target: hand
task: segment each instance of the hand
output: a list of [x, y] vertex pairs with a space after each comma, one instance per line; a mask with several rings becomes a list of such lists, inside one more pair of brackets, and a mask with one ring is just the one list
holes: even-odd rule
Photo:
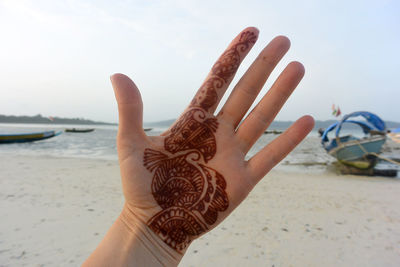
[[121, 74], [115, 74], [111, 78], [119, 108], [119, 128], [117, 142], [123, 188], [126, 201], [123, 218], [125, 224], [130, 225], [145, 224], [161, 241], [158, 245], [177, 254], [183, 254], [191, 241], [215, 227], [235, 209], [245, 198], [255, 185], [307, 135], [313, 127], [313, 119], [308, 116], [303, 117], [249, 160], [245, 161], [245, 156], [256, 141], [270, 124], [304, 75], [304, 68], [299, 62], [292, 62], [283, 71], [268, 92], [246, 118], [242, 120], [274, 68], [289, 48], [290, 42], [286, 37], [278, 36], [267, 45], [240, 80], [217, 115], [215, 110], [233, 78], [241, 62], [257, 40], [258, 32], [257, 28], [246, 28], [231, 43], [215, 64], [194, 98], [177, 121], [165, 132], [158, 137], [146, 136], [143, 130], [142, 119], [142, 103], [139, 91], [133, 82], [127, 77]]

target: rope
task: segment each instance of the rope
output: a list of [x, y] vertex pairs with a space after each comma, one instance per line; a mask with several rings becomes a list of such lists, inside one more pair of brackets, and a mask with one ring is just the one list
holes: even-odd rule
[[366, 151], [364, 147], [363, 147], [359, 141], [357, 141], [357, 144], [365, 154], [368, 154], [373, 155], [381, 159], [389, 162], [396, 165], [400, 166], [400, 162], [395, 161], [388, 158], [382, 156], [374, 152], [370, 152]]
[[383, 160], [387, 161], [396, 165], [400, 166], [400, 162], [395, 161], [388, 158], [382, 156], [378, 154], [373, 152], [374, 153], [368, 153], [378, 157], [379, 158]]

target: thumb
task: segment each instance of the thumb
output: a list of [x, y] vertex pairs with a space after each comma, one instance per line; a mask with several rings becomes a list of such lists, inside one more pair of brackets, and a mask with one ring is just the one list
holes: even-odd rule
[[136, 139], [145, 136], [143, 129], [143, 105], [140, 93], [138, 89], [134, 83], [130, 78], [125, 75], [117, 73], [118, 74], [113, 74], [110, 78], [114, 91], [116, 99], [118, 105], [119, 119], [119, 136], [123, 138], [127, 137]]

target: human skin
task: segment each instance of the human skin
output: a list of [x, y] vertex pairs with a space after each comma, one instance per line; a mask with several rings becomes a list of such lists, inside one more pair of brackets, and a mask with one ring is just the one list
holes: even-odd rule
[[301, 141], [313, 129], [314, 121], [311, 116], [305, 116], [296, 121], [293, 125], [249, 160], [245, 160], [246, 154], [270, 124], [304, 75], [304, 67], [299, 62], [292, 62], [285, 68], [267, 93], [250, 113], [244, 117], [274, 68], [290, 47], [290, 41], [281, 35], [275, 38], [265, 47], [234, 88], [228, 99], [216, 115], [216, 109], [242, 61], [257, 40], [258, 32], [256, 28], [250, 27], [243, 30], [231, 43], [215, 64], [193, 99], [177, 121], [165, 132], [158, 136], [145, 136], [142, 123], [143, 106], [139, 91], [134, 83], [126, 75], [114, 74], [111, 79], [119, 109], [119, 125], [117, 144], [125, 204], [121, 213], [100, 244], [84, 264], [84, 266], [177, 266], [191, 242], [216, 226], [228, 216], [246, 197], [255, 185]]

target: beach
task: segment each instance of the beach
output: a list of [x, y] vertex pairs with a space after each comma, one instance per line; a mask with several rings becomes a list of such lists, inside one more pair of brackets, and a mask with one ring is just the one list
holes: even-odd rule
[[[318, 168], [299, 166], [289, 168], [282, 164], [261, 181], [245, 201], [218, 227], [192, 243], [179, 266], [400, 266], [400, 210], [399, 205], [400, 179], [392, 178], [340, 175], [324, 166]], [[0, 217], [0, 266], [79, 266], [95, 248], [120, 212], [123, 204], [118, 162], [114, 159], [38, 156], [3, 153], [0, 157]]]

